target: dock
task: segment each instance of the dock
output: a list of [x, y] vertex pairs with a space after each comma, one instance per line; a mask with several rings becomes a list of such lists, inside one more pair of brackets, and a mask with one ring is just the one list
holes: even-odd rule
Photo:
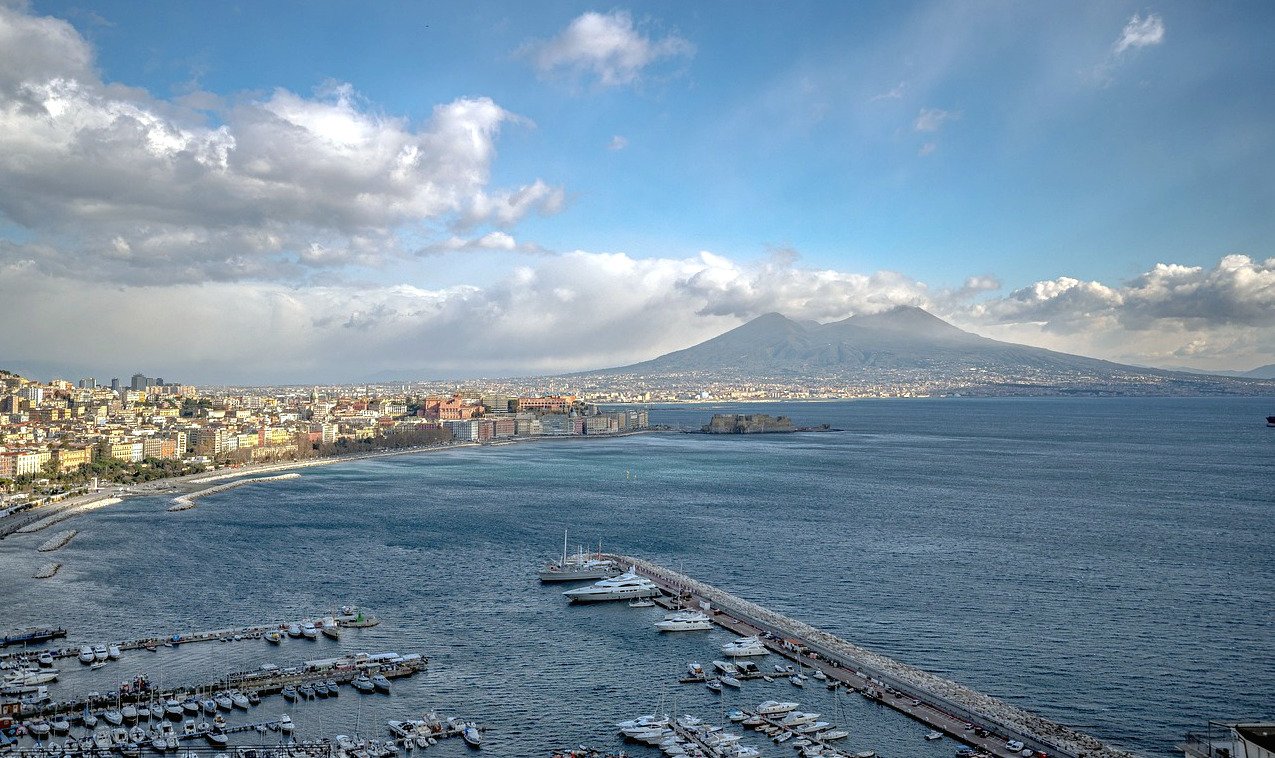
[[[267, 632], [286, 630], [290, 622], [281, 622], [215, 630], [173, 634], [117, 642], [113, 643], [122, 651], [144, 649], [148, 650], [203, 642], [257, 640], [262, 640]], [[309, 617], [313, 619], [332, 617], [338, 627], [363, 628], [378, 625], [379, 619], [375, 616], [368, 616], [356, 611], [333, 616], [326, 614], [315, 614]], [[74, 645], [48, 651], [55, 660], [75, 658], [79, 655], [79, 646]], [[0, 654], [0, 661], [32, 656], [32, 651], [22, 650]]]
[[94, 711], [102, 708], [144, 704], [172, 699], [181, 702], [189, 698], [203, 699], [208, 693], [234, 689], [263, 696], [278, 694], [286, 687], [331, 680], [340, 685], [347, 685], [363, 672], [378, 673], [390, 680], [411, 676], [426, 669], [429, 660], [423, 655], [400, 656], [392, 652], [371, 655], [363, 654], [306, 662], [300, 665], [283, 668], [269, 665], [254, 670], [231, 673], [214, 681], [190, 687], [161, 690], [146, 686], [134, 687], [110, 696], [85, 697], [74, 700], [42, 703], [22, 702], [16, 715], [21, 719], [66, 715], [74, 724], [85, 710]]
[[602, 557], [633, 567], [677, 601], [662, 598], [663, 607], [706, 605], [715, 624], [741, 636], [758, 636], [770, 652], [788, 659], [800, 666], [822, 671], [829, 682], [859, 693], [952, 738], [1000, 758], [1014, 758], [1020, 754], [1005, 747], [1009, 740], [1021, 741], [1026, 748], [1060, 758], [1132, 758], [1133, 754], [1107, 746], [1096, 738], [950, 680], [882, 655], [642, 558], [611, 553]]

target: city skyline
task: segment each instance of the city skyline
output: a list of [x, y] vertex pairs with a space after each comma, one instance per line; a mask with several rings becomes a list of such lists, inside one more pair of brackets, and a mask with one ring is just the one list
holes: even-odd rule
[[223, 11], [120, 3], [91, 12], [67, 2], [0, 3], [0, 318], [19, 326], [0, 339], [6, 369], [70, 379], [148, 365], [199, 383], [363, 381], [381, 372], [434, 366], [433, 378], [542, 375], [623, 365], [695, 344], [769, 311], [822, 322], [914, 304], [983, 336], [1139, 365], [1243, 370], [1275, 361], [1275, 262], [1270, 247], [1272, 107], [1259, 94], [1275, 63], [1263, 52], [1272, 12], [1265, 5], [1078, 4], [1067, 7], [801, 4], [790, 12], [655, 3], [626, 9], [553, 4], [531, 11], [483, 3], [463, 8], [376, 8], [357, 17], [323, 6], [300, 18], [274, 5]]

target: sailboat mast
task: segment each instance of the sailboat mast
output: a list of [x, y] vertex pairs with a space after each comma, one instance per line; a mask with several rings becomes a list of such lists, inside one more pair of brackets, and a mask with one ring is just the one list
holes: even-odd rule
[[568, 534], [566, 529], [564, 529], [564, 539], [563, 546], [562, 563], [561, 565], [565, 568], [567, 561], [567, 544]]

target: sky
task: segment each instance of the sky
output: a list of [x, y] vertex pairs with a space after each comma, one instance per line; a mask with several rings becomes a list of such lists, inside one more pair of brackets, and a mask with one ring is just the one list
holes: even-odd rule
[[1275, 183], [1275, 6], [1268, 3], [1091, 2], [539, 3], [88, 3], [0, 0], [0, 366], [42, 377], [157, 375], [194, 383], [297, 383], [540, 374], [627, 364], [694, 344], [770, 311], [821, 322], [913, 304], [981, 335], [1141, 365], [1238, 370], [1275, 362]]

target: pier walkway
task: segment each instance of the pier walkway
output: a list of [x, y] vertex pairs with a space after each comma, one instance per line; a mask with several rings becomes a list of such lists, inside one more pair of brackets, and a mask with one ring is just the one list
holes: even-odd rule
[[603, 557], [631, 566], [670, 594], [688, 603], [705, 602], [711, 605], [713, 622], [741, 636], [759, 635], [770, 651], [806, 667], [822, 670], [831, 681], [858, 692], [953, 738], [1002, 758], [1013, 758], [1021, 754], [1005, 748], [1009, 739], [1020, 741], [1029, 749], [1056, 758], [1130, 758], [1133, 754], [1107, 746], [1098, 739], [942, 677], [866, 649], [811, 626], [644, 559], [612, 553]]

